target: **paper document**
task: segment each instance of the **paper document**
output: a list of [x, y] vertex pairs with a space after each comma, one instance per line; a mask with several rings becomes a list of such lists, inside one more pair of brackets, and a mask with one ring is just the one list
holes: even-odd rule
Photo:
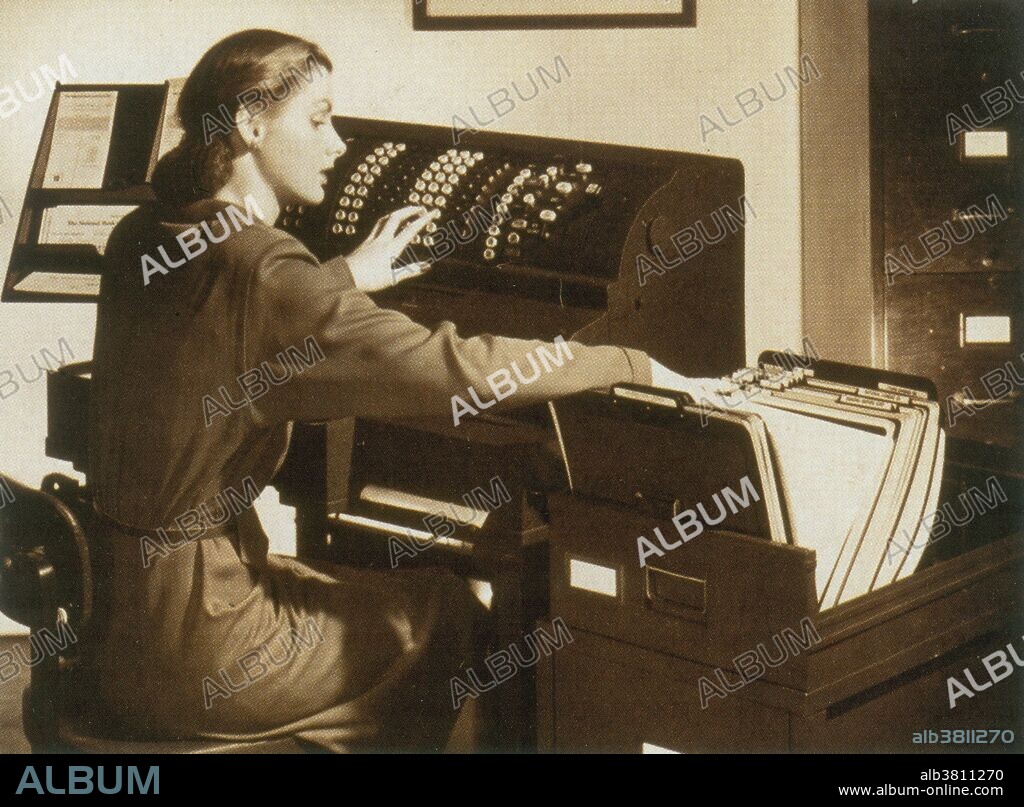
[[106, 167], [118, 95], [117, 91], [62, 91], [58, 97], [56, 119], [42, 188], [101, 188]]
[[111, 232], [116, 224], [126, 215], [133, 210], [136, 206], [70, 205], [44, 209], [41, 221], [38, 244], [79, 244], [94, 245], [102, 256]]

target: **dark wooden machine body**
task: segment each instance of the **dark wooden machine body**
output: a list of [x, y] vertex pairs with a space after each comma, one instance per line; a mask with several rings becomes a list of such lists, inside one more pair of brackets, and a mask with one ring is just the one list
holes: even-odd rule
[[[285, 210], [281, 225], [293, 230], [322, 259], [352, 251], [379, 216], [405, 205], [416, 180], [450, 149], [478, 157], [440, 223], [459, 222], [473, 206], [490, 210], [489, 198], [523, 170], [553, 177], [550, 187], [536, 189], [537, 206], [512, 206], [491, 259], [484, 231], [436, 262], [429, 274], [376, 295], [377, 301], [429, 326], [451, 320], [463, 337], [484, 333], [549, 340], [559, 336], [592, 344], [616, 344], [643, 349], [672, 368], [693, 375], [725, 374], [744, 361], [743, 230], [720, 227], [721, 238], [681, 265], [638, 280], [638, 256], [653, 258], [653, 246], [672, 262], [672, 235], [700, 222], [713, 239], [723, 206], [743, 213], [743, 171], [738, 161], [680, 153], [488, 132], [461, 133], [456, 147], [451, 128], [339, 118], [334, 121], [349, 150], [337, 163], [325, 203], [314, 211]], [[403, 537], [402, 528], [425, 530], [422, 514], [361, 499], [368, 484], [460, 505], [467, 494], [499, 477], [512, 499], [492, 512], [483, 527], [457, 526], [453, 544], [435, 543], [413, 557], [397, 557], [399, 568], [439, 564], [492, 585], [495, 650], [519, 642], [548, 611], [548, 493], [565, 487], [547, 409], [538, 407], [495, 418], [484, 412], [453, 427], [452, 420], [389, 423], [366, 420], [297, 425], [278, 484], [283, 502], [297, 507], [299, 556], [390, 569], [393, 537]], [[500, 749], [532, 748], [535, 741], [534, 669], [526, 669], [494, 691], [484, 745]], [[346, 235], [348, 209], [337, 202], [368, 155], [402, 142], [406, 149], [378, 175], [352, 231]], [[600, 187], [600, 192], [580, 199], [579, 187], [563, 202], [554, 188], [555, 180]], [[538, 211], [546, 207], [556, 211], [555, 223], [543, 221]], [[378, 527], [354, 523], [351, 516], [375, 519]], [[517, 246], [506, 241], [511, 232], [523, 233]], [[581, 179], [579, 165], [591, 168]]]

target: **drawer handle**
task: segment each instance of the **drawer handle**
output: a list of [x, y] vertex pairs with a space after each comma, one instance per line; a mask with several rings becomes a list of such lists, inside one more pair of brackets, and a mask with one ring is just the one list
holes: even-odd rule
[[649, 605], [656, 610], [661, 610], [683, 618], [703, 622], [706, 613], [707, 591], [707, 580], [686, 576], [648, 565], [645, 569], [645, 593]]
[[959, 392], [953, 394], [952, 398], [962, 407], [966, 406], [984, 408], [990, 405], [1007, 405], [1015, 403], [1021, 398], [1021, 391], [1012, 391], [1006, 395], [998, 399], [970, 398], [965, 396]]
[[[951, 212], [953, 217], [966, 222], [973, 222], [977, 221], [982, 222], [992, 228], [1003, 220], [995, 214], [990, 215], [985, 213], [970, 213], [959, 209], [955, 209]], [[1015, 208], [1011, 206], [1006, 206], [1006, 213], [1012, 216], [1015, 212]]]
[[954, 24], [951, 28], [951, 33], [956, 36], [964, 37], [979, 34], [997, 34], [1002, 33], [1002, 29], [989, 26], [966, 26]]

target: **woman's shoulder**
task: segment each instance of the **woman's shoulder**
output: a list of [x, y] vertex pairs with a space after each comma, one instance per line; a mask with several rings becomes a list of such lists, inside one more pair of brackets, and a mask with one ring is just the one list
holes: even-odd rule
[[268, 222], [258, 202], [250, 195], [241, 204], [215, 199], [201, 199], [185, 207], [172, 208], [156, 203], [146, 211], [138, 211], [141, 218], [148, 218], [158, 223], [165, 232], [174, 234], [187, 258], [205, 253], [216, 261], [255, 266], [284, 255], [297, 259], [304, 263], [317, 265], [316, 257], [297, 238]]

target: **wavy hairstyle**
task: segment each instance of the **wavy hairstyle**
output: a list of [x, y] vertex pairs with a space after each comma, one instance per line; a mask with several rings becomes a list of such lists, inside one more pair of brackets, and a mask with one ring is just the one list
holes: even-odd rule
[[164, 204], [180, 207], [212, 195], [226, 183], [230, 175], [232, 159], [236, 156], [232, 138], [235, 115], [243, 106], [248, 114], [260, 114], [288, 97], [301, 78], [312, 82], [312, 69], [333, 70], [331, 61], [319, 46], [302, 38], [272, 30], [248, 29], [231, 35], [219, 41], [204, 54], [186, 80], [178, 102], [177, 114], [184, 133], [181, 142], [161, 159], [154, 172], [153, 187], [157, 198]]

